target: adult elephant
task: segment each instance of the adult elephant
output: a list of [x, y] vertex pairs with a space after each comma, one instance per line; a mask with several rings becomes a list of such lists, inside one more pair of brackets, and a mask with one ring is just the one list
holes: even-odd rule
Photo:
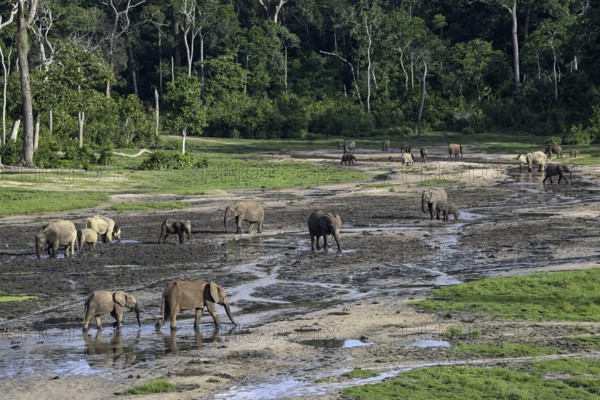
[[59, 220], [44, 226], [35, 236], [36, 246], [36, 255], [39, 260], [47, 247], [49, 256], [57, 258], [59, 247], [65, 247], [65, 257], [68, 256], [69, 250], [70, 248], [72, 257], [74, 254], [77, 238], [77, 231], [73, 222], [66, 220]]
[[413, 153], [403, 153], [401, 156], [401, 162], [403, 167], [406, 163], [407, 166], [410, 166], [414, 164], [414, 158], [412, 154]]
[[400, 152], [403, 153], [410, 153], [411, 151], [411, 146], [407, 143], [404, 142], [400, 143]]
[[232, 317], [227, 295], [225, 289], [214, 282], [196, 281], [178, 281], [167, 284], [163, 293], [161, 303], [161, 316], [155, 325], [156, 330], [160, 330], [166, 320], [170, 320], [170, 326], [171, 330], [176, 330], [176, 319], [177, 315], [180, 311], [191, 310], [195, 310], [194, 328], [198, 329], [205, 305], [217, 328], [220, 324], [215, 307], [215, 303], [223, 306], [231, 322], [235, 325], [237, 324]]
[[95, 215], [86, 219], [86, 227], [94, 230], [97, 234], [101, 236], [104, 243], [112, 243], [113, 237], [119, 241], [121, 240], [121, 228], [115, 224], [115, 222], [113, 219], [99, 215]]
[[428, 151], [426, 147], [422, 147], [421, 149], [420, 147], [420, 152], [421, 162], [426, 163], [427, 161], [427, 159]]
[[559, 145], [552, 145], [546, 147], [544, 153], [549, 157], [547, 158], [552, 159], [552, 154], [556, 154], [558, 159], [558, 157], [562, 158], [562, 147]]
[[314, 243], [315, 237], [317, 244], [316, 249], [320, 250], [319, 241], [319, 237], [323, 236], [323, 248], [328, 249], [327, 238], [328, 235], [333, 235], [337, 245], [338, 252], [341, 252], [340, 237], [339, 239], [342, 222], [340, 215], [324, 212], [319, 210], [314, 212], [309, 215], [307, 223], [311, 240], [311, 249], [315, 251]]
[[552, 176], [559, 176], [558, 184], [563, 178], [568, 185], [569, 182], [564, 175], [565, 173], [569, 173], [572, 180], [572, 172], [567, 166], [559, 164], [549, 164], [546, 168], [545, 178], [542, 183], [545, 183], [548, 178], [552, 184]]
[[433, 218], [434, 210], [436, 213], [436, 219], [440, 219], [440, 210], [436, 209], [438, 202], [447, 203], [447, 194], [445, 190], [441, 188], [430, 188], [423, 191], [422, 194], [422, 211], [427, 213], [426, 206], [427, 205], [430, 216], [430, 220], [434, 219]]
[[247, 233], [250, 233], [253, 225], [257, 224], [257, 233], [261, 233], [264, 220], [264, 209], [257, 201], [247, 201], [245, 202], [239, 202], [231, 205], [226, 208], [224, 218], [224, 224], [226, 233], [228, 232], [227, 225], [228, 220], [235, 216], [235, 218], [238, 234], [242, 232], [241, 225], [243, 220], [249, 222]]
[[158, 243], [166, 243], [166, 239], [169, 234], [177, 234], [179, 238], [179, 243], [183, 245], [186, 235], [188, 240], [190, 239], [191, 231], [191, 220], [169, 219], [165, 219], [161, 226], [161, 232]]
[[546, 161], [546, 153], [540, 151], [524, 154], [518, 154], [517, 160], [520, 165], [520, 171], [522, 171], [522, 166], [527, 163], [529, 172], [532, 172], [532, 165], [539, 165], [538, 172], [542, 172], [544, 170]]
[[452, 143], [448, 145], [448, 149], [449, 157], [450, 158], [454, 156], [454, 158], [463, 157], [462, 145]]
[[86, 330], [90, 327], [88, 326], [93, 317], [99, 330], [102, 326], [100, 316], [109, 313], [116, 321], [116, 328], [121, 330], [123, 318], [123, 309], [127, 308], [135, 311], [138, 326], [141, 326], [140, 318], [139, 314], [140, 310], [135, 297], [120, 290], [114, 292], [106, 291], [95, 291], [90, 294], [85, 303], [84, 309], [85, 313], [83, 324], [83, 329]]
[[382, 142], [382, 151], [388, 151], [390, 146], [390, 140], [386, 139], [385, 138]]
[[355, 142], [352, 140], [347, 140], [340, 142], [338, 145], [338, 149], [343, 149], [343, 154], [350, 153], [354, 153], [356, 146]]

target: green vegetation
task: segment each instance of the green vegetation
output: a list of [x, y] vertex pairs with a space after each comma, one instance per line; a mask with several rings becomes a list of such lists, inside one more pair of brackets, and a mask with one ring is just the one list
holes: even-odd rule
[[171, 383], [162, 379], [149, 382], [142, 385], [131, 388], [126, 391], [126, 394], [133, 395], [142, 395], [146, 394], [159, 393], [170, 392], [174, 390], [175, 386]]
[[509, 319], [581, 321], [600, 321], [600, 268], [590, 270], [568, 271], [535, 274], [524, 276], [486, 279], [431, 291], [427, 300], [412, 302], [410, 305], [428, 310], [466, 312], [477, 315], [485, 315]]
[[[0, 208], [0, 216], [15, 215], [48, 212], [62, 211], [93, 207], [98, 205], [108, 200], [108, 195], [99, 191], [78, 191], [76, 195], [72, 192], [66, 191], [69, 185], [66, 181], [63, 187], [64, 191], [34, 190], [15, 188], [0, 187], [0, 203], [3, 205]], [[16, 173], [14, 178], [18, 179], [24, 177]], [[31, 176], [33, 180], [41, 178], [38, 176]]]
[[343, 377], [352, 378], [364, 379], [378, 376], [381, 374], [379, 372], [369, 369], [365, 369], [355, 368], [355, 369], [349, 372], [342, 374]]
[[555, 380], [547, 380], [540, 374], [519, 372], [500, 367], [488, 368], [481, 368], [457, 366], [425, 368], [402, 374], [385, 382], [348, 388], [341, 391], [342, 395], [355, 399], [408, 399], [417, 400], [440, 399], [472, 400], [487, 399], [544, 399], [548, 400], [577, 399], [597, 399], [595, 392], [586, 390], [591, 385], [583, 385], [590, 382], [581, 382], [580, 387]]
[[560, 349], [551, 347], [538, 345], [531, 343], [502, 342], [500, 343], [479, 343], [475, 344], [461, 343], [454, 345], [451, 351], [457, 352], [461, 354], [466, 354], [474, 356], [487, 357], [530, 357], [547, 355], [560, 353]]
[[577, 337], [567, 337], [563, 339], [569, 343], [574, 344], [585, 349], [589, 351], [596, 351], [600, 350], [600, 336], [581, 336]]
[[37, 296], [23, 295], [21, 296], [0, 296], [0, 302], [9, 302], [18, 301], [33, 300], [38, 298]]
[[173, 201], [169, 202], [135, 202], [123, 203], [114, 205], [107, 208], [107, 210], [116, 211], [126, 211], [149, 210], [172, 209], [182, 209], [190, 206], [189, 204], [182, 202]]

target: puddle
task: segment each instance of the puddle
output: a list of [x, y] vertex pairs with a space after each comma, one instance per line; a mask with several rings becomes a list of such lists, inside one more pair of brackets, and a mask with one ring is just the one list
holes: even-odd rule
[[309, 340], [299, 341], [300, 344], [314, 347], [330, 349], [343, 348], [352, 348], [372, 345], [374, 343], [369, 343], [358, 340], [348, 339], [313, 339]]
[[137, 240], [124, 239], [113, 243], [118, 243], [126, 245], [133, 244], [137, 244], [141, 243], [141, 242]]
[[450, 348], [452, 347], [451, 343], [447, 342], [448, 341], [430, 340], [420, 340], [422, 341], [418, 341], [399, 343], [402, 346], [410, 347], [425, 348], [437, 347]]

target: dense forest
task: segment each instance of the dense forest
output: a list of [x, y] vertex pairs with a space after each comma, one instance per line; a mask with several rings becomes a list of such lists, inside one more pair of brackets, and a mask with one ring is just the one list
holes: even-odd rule
[[159, 134], [197, 135], [250, 138], [297, 138], [419, 135], [447, 129], [473, 135], [490, 129], [530, 133], [543, 136], [545, 141], [586, 144], [600, 140], [600, 6], [588, 0], [206, 0], [13, 0], [0, 2], [0, 54], [2, 65], [2, 161], [6, 164], [51, 165], [57, 151], [71, 158], [119, 147], [157, 145]]

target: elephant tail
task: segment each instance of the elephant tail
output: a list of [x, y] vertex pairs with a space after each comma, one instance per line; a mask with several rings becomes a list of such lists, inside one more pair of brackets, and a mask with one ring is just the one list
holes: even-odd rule
[[166, 319], [166, 316], [164, 315], [165, 307], [166, 293], [166, 289], [161, 296], [160, 311], [160, 315], [158, 321], [156, 322], [155, 327], [159, 331]]

